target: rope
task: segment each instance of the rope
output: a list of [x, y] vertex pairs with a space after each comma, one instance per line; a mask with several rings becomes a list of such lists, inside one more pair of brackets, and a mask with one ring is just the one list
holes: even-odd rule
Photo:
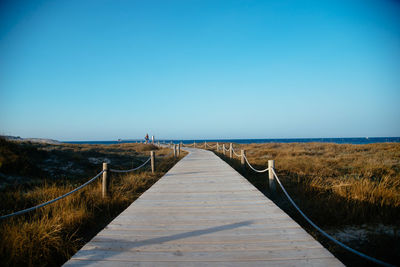
[[227, 148], [223, 147], [225, 151], [227, 151], [228, 153], [229, 149], [225, 149]]
[[267, 168], [263, 170], [258, 170], [253, 167], [249, 162], [246, 156], [244, 154], [244, 157], [246, 161], [250, 168], [256, 172], [261, 173], [263, 173], [269, 170], [269, 168]]
[[146, 165], [150, 160], [151, 158], [150, 156], [143, 164], [135, 168], [126, 170], [108, 169], [111, 171], [109, 172], [122, 173], [126, 173], [134, 171], [139, 169]]
[[236, 154], [237, 157], [241, 157], [241, 155], [236, 153], [234, 149], [233, 148], [232, 146], [232, 150], [235, 156]]
[[272, 171], [276, 179], [282, 190], [290, 202], [303, 217], [310, 224], [323, 235], [327, 238], [329, 239], [336, 244], [349, 251], [361, 257], [371, 261], [377, 264], [385, 266], [395, 266], [390, 264], [372, 257], [367, 255], [352, 248], [348, 246], [337, 240], [327, 233], [320, 228], [305, 215], [300, 209], [289, 195], [283, 186], [281, 182], [276, 174], [274, 169], [272, 167]]
[[0, 220], [18, 215], [20, 215], [45, 206], [57, 201], [85, 187], [89, 184], [93, 182], [95, 180], [102, 174], [103, 174], [104, 170], [100, 172], [95, 176], [85, 183], [71, 191], [63, 195], [51, 200], [33, 207], [22, 210], [9, 214], [1, 216], [0, 215]]
[[206, 145], [210, 148], [212, 149], [216, 148], [216, 145], [212, 146], [207, 143]]

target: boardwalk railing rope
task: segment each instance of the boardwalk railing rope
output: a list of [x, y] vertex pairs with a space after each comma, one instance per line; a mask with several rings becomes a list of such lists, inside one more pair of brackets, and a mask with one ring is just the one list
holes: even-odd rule
[[132, 169], [124, 170], [112, 169], [108, 169], [111, 171], [109, 172], [122, 173], [126, 173], [134, 171], [139, 169], [145, 166], [151, 159], [151, 157], [149, 157], [144, 163], [137, 167]]
[[307, 222], [317, 230], [324, 236], [336, 244], [349, 251], [361, 257], [371, 261], [377, 264], [385, 266], [395, 266], [390, 264], [372, 257], [367, 255], [352, 248], [337, 240], [319, 227], [305, 215], [303, 211], [299, 208], [287, 192], [283, 185], [282, 184], [275, 171], [272, 167], [271, 169], [277, 182], [280, 186], [285, 195], [291, 203]]
[[55, 202], [66, 197], [67, 196], [85, 187], [94, 181], [101, 175], [105, 172], [104, 170], [100, 172], [95, 176], [89, 180], [85, 183], [71, 191], [63, 195], [51, 200], [38, 205], [33, 207], [18, 211], [10, 214], [4, 215], [0, 217], [0, 220], [18, 215], [19, 215], [32, 211], [50, 204]]
[[206, 146], [207, 146], [212, 149], [216, 148], [216, 145], [212, 146], [207, 143], [206, 142]]
[[253, 167], [249, 162], [246, 156], [244, 154], [244, 158], [249, 167], [254, 171], [259, 173], [263, 173], [269, 171], [270, 168], [267, 168], [263, 170], [258, 170]]
[[233, 146], [232, 148], [233, 154], [237, 156], [237, 157], [241, 157], [241, 155], [236, 153], [234, 149], [233, 150]]

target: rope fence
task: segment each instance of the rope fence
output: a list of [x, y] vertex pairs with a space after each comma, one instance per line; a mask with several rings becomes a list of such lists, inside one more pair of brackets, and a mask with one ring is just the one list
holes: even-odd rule
[[[109, 169], [107, 163], [103, 163], [103, 170], [83, 184], [63, 195], [43, 203], [30, 208], [25, 209], [5, 215], [0, 216], [0, 220], [1, 220], [30, 212], [48, 205], [53, 203], [66, 197], [82, 189], [87, 186], [93, 182], [103, 174], [102, 187], [102, 195], [104, 199], [108, 194], [108, 188], [107, 175], [108, 171], [115, 173], [126, 173], [135, 171], [142, 168], [150, 162], [151, 166], [152, 173], [156, 172], [155, 171], [155, 155], [154, 151], [150, 151], [150, 157], [143, 163], [139, 166], [135, 168], [129, 169], [127, 170]], [[179, 148], [179, 153], [174, 144], [174, 151], [166, 155], [166, 157], [173, 153], [175, 157], [180, 154], [180, 145]]]
[[216, 148], [217, 145], [212, 146], [207, 143], [206, 142], [206, 146], [207, 146], [212, 149]]
[[232, 148], [233, 154], [237, 156], [237, 157], [241, 157], [241, 155], [236, 153], [234, 149], [233, 150], [233, 146]]
[[22, 210], [9, 214], [1, 216], [0, 215], [0, 220], [19, 215], [29, 212], [48, 205], [66, 197], [71, 194], [85, 187], [94, 181], [101, 175], [105, 172], [104, 170], [100, 172], [95, 176], [85, 183], [71, 191], [63, 195], [51, 200], [38, 205], [33, 207]]
[[126, 173], [134, 171], [139, 169], [145, 166], [151, 159], [151, 157], [149, 157], [144, 163], [137, 167], [132, 169], [125, 170], [111, 169], [112, 168], [108, 169], [111, 171], [109, 172], [120, 173]]
[[258, 170], [253, 167], [249, 162], [246, 156], [244, 154], [244, 158], [246, 162], [251, 169], [256, 172], [261, 173], [267, 172], [270, 168], [267, 168], [263, 170]]

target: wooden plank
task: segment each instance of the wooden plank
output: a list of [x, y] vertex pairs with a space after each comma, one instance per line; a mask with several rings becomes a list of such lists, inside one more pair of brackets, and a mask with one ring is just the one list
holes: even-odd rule
[[[142, 251], [174, 251], [178, 250], [191, 251], [219, 251], [224, 250], [233, 251], [249, 249], [250, 250], [259, 250], [278, 249], [283, 250], [287, 248], [320, 248], [321, 244], [316, 244], [313, 240], [309, 239], [310, 240], [288, 240], [274, 241], [276, 240], [269, 241], [249, 242], [213, 243], [185, 243], [184, 248], [180, 242], [170, 242], [163, 244], [144, 244], [137, 248], [125, 240], [118, 242], [119, 249], [127, 250], [136, 249]], [[97, 238], [83, 247], [82, 249], [85, 250], [101, 249], [106, 250], [113, 247], [114, 239], [106, 238]]]
[[247, 260], [277, 260], [294, 259], [317, 258], [330, 258], [331, 255], [325, 248], [288, 249], [280, 250], [270, 250], [254, 251], [250, 250], [236, 251], [216, 251], [194, 252], [185, 252], [180, 250], [169, 252], [152, 252], [132, 250], [118, 250], [119, 243], [113, 243], [113, 247], [106, 250], [100, 250], [96, 249], [92, 250], [81, 250], [73, 256], [75, 259], [90, 260], [110, 260], [121, 261], [125, 260], [132, 261], [172, 261], [233, 261], [238, 260], [242, 261]]
[[70, 266], [232, 266], [341, 266], [341, 263], [286, 214], [227, 164], [211, 152], [198, 149], [188, 149], [190, 153], [176, 165], [154, 185], [71, 258], [65, 265]]
[[66, 266], [77, 266], [100, 267], [130, 267], [134, 266], [143, 267], [151, 267], [155, 266], [176, 267], [174, 266], [182, 267], [201, 267], [208, 266], [231, 267], [258, 267], [269, 266], [290, 267], [294, 266], [305, 267], [324, 267], [337, 266], [337, 260], [333, 258], [313, 258], [311, 259], [287, 259], [283, 261], [279, 260], [245, 261], [223, 261], [225, 262], [205, 261], [198, 262], [188, 261], [183, 262], [175, 261], [170, 261], [168, 262], [164, 261], [160, 262], [154, 261], [144, 261], [140, 262], [134, 261], [135, 262], [129, 261], [111, 261], [103, 260], [105, 261], [91, 260], [76, 260], [72, 259]]
[[[163, 238], [160, 235], [160, 243], [170, 243], [176, 242], [181, 244], [202, 243], [218, 244], [231, 243], [238, 243], [242, 242], [249, 243], [259, 242], [267, 240], [276, 242], [281, 241], [309, 240], [313, 240], [311, 236], [305, 236], [302, 232], [301, 234], [283, 235], [279, 233], [271, 233], [273, 234], [255, 235], [247, 235], [237, 236], [233, 235], [219, 236], [209, 236], [205, 235], [201, 236], [196, 236], [189, 238], [177, 239], [179, 238]], [[142, 244], [153, 243], [154, 239], [145, 236], [131, 235], [125, 231], [109, 231], [100, 234], [95, 237], [104, 238], [111, 238], [115, 240], [121, 240], [125, 238], [135, 242], [141, 242]]]

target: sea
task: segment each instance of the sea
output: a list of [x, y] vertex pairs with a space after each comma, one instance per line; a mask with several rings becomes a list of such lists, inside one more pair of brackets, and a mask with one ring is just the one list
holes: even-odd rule
[[[189, 139], [191, 140], [166, 139], [154, 140], [167, 143], [179, 143], [190, 144], [194, 142], [199, 143], [209, 142], [232, 143], [244, 144], [257, 143], [305, 143], [316, 142], [325, 143], [348, 144], [355, 144], [359, 145], [363, 144], [382, 143], [391, 143], [389, 142], [400, 143], [400, 137], [356, 137], [352, 138], [303, 138], [273, 139]], [[143, 142], [145, 139], [128, 139], [130, 140], [100, 141], [66, 141], [63, 143], [80, 144], [109, 144], [130, 143], [134, 143]]]

